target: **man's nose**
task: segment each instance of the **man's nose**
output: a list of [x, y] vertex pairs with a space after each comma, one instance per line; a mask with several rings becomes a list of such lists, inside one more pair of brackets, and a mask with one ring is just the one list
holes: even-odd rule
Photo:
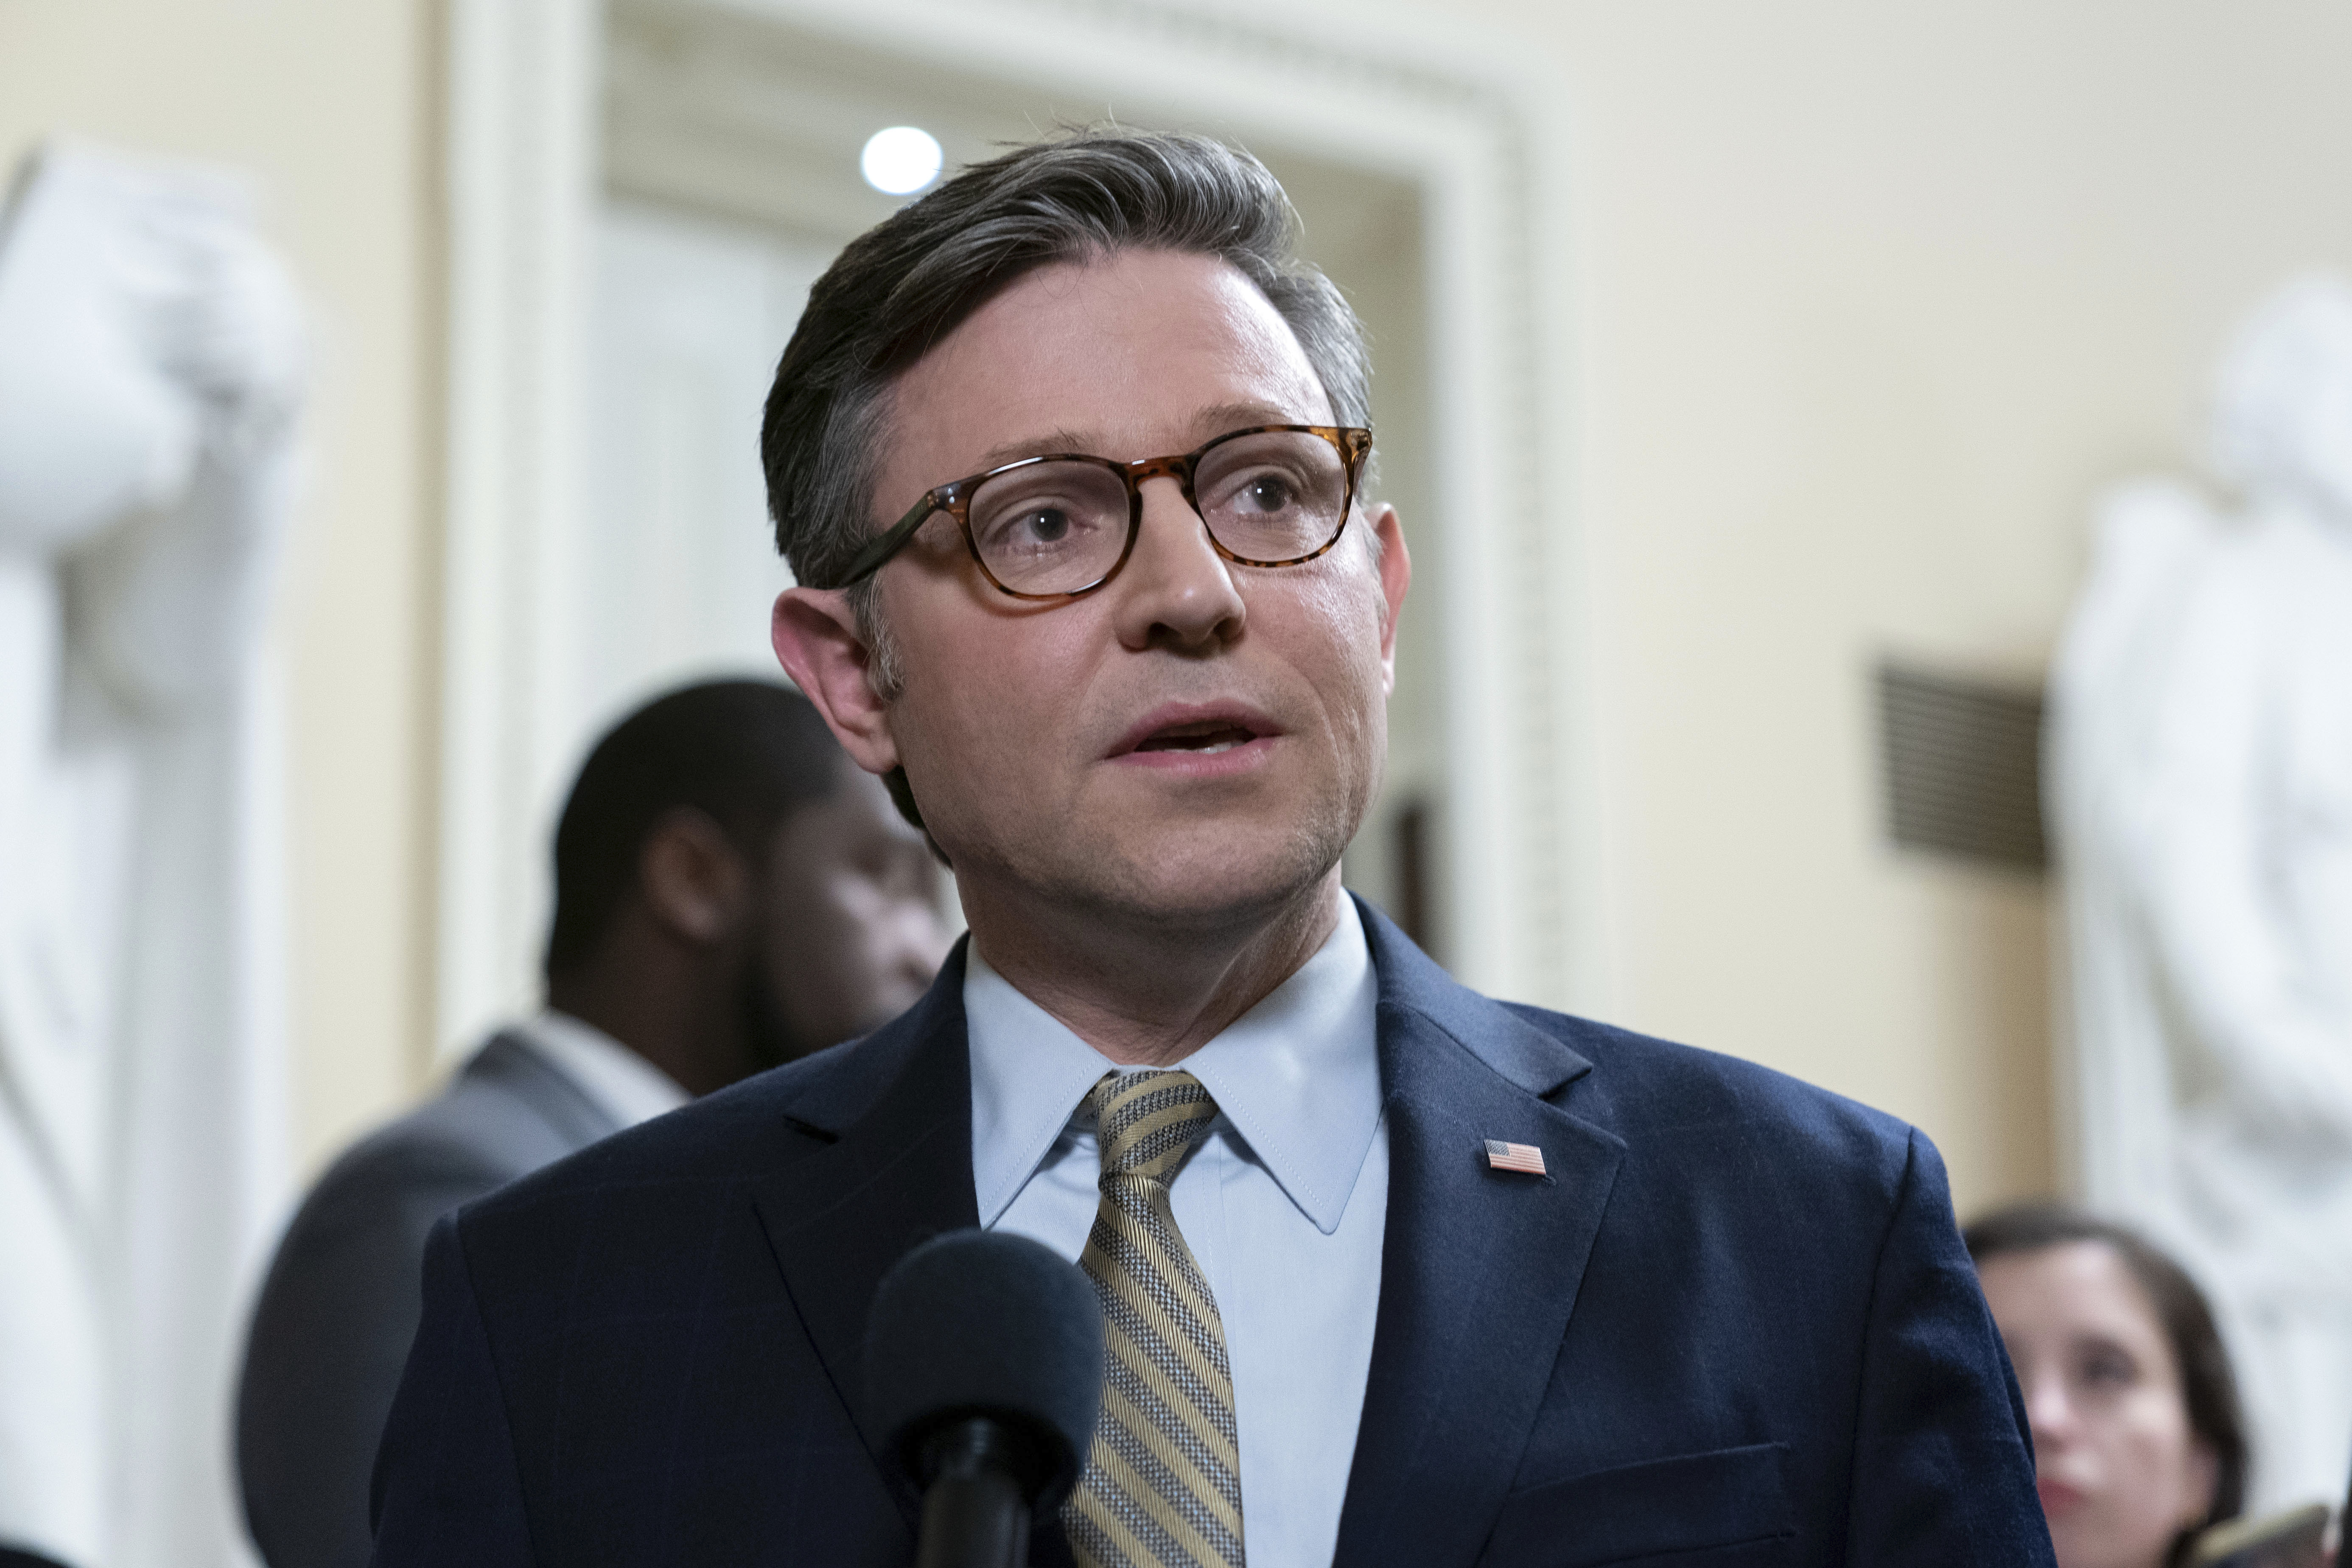
[[1118, 635], [1124, 646], [1139, 650], [1158, 643], [1198, 651], [1232, 639], [1240, 633], [1247, 611], [1225, 561], [1217, 553], [1201, 517], [1187, 502], [1175, 479], [1149, 479], [1141, 488], [1143, 517], [1129, 563], [1107, 590], [1117, 595], [1114, 613]]

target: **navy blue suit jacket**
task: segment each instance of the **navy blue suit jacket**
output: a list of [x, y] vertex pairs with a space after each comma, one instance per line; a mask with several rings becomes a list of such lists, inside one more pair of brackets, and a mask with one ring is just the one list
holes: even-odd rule
[[[1341, 1566], [2050, 1564], [2019, 1395], [1956, 1230], [1939, 1157], [1914, 1129], [1760, 1068], [1468, 992], [1368, 909], [1391, 1164], [1376, 1342], [1336, 1555]], [[427, 1251], [425, 1313], [377, 1463], [378, 1565], [905, 1564], [912, 1556], [915, 1499], [886, 1478], [862, 1405], [862, 1324], [880, 1276], [921, 1238], [976, 1223], [961, 951], [921, 1004], [875, 1035], [763, 1076], [594, 1146], [444, 1218]], [[1485, 1139], [1539, 1146], [1549, 1173], [1538, 1178], [1487, 1169]], [[1037, 1563], [1068, 1562], [1058, 1530], [1036, 1535]]]

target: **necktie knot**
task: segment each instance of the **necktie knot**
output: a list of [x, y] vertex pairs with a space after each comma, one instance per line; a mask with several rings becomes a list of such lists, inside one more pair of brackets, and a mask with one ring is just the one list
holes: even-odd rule
[[1103, 1176], [1130, 1176], [1164, 1182], [1171, 1178], [1218, 1113], [1215, 1101], [1195, 1078], [1184, 1071], [1148, 1071], [1104, 1076], [1088, 1096], [1097, 1121]]

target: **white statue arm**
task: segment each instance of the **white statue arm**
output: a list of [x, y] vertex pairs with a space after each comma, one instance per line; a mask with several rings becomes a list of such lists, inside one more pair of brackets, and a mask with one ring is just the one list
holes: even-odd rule
[[66, 559], [69, 617], [76, 644], [119, 700], [146, 710], [179, 707], [235, 679], [263, 622], [268, 579], [294, 484], [294, 418], [302, 372], [297, 298], [275, 258], [256, 238], [240, 213], [200, 200], [194, 191], [184, 204], [151, 209], [146, 223], [155, 257], [170, 263], [168, 289], [143, 302], [142, 338], [153, 359], [198, 411], [195, 447], [184, 489], [166, 506], [145, 510]]
[[2272, 879], [2287, 825], [2275, 784], [2284, 751], [2286, 687], [2271, 624], [2278, 605], [2244, 549], [2224, 548], [2210, 560], [2207, 574], [2183, 608], [2151, 755], [2141, 893], [2168, 994], [2190, 1037], [2203, 1045], [2209, 1059], [2174, 1064], [2181, 1099], [2188, 1102], [2225, 1098], [2284, 1154], [2352, 1152], [2352, 1044], [2334, 1020], [2302, 992], [2286, 911]]
[[62, 566], [68, 636], [79, 655], [132, 710], [172, 707], [231, 678], [256, 633], [273, 542], [282, 526], [302, 364], [299, 310], [283, 270], [253, 234], [241, 191], [213, 176], [131, 163], [85, 148], [64, 145], [37, 155], [0, 229], [0, 545]]
[[176, 710], [222, 691], [247, 668], [247, 656], [263, 625], [275, 544], [286, 518], [293, 476], [292, 448], [281, 435], [262, 450], [225, 458], [208, 451], [201, 458], [179, 504], [110, 532], [66, 561], [68, 614], [75, 645], [117, 701], [142, 712]]
[[2172, 479], [2137, 479], [2104, 493], [2095, 509], [2091, 567], [2053, 661], [2042, 772], [2053, 847], [2063, 874], [2074, 1045], [2064, 1094], [2074, 1109], [2074, 1156], [2086, 1195], [2122, 1213], [2148, 1199], [2154, 1173], [2168, 1162], [2171, 1090], [2163, 1031], [2141, 991], [2147, 942], [2138, 875], [2146, 867], [2147, 792], [2156, 707], [2164, 689], [2183, 595], [2222, 539], [2222, 526], [2204, 495]]

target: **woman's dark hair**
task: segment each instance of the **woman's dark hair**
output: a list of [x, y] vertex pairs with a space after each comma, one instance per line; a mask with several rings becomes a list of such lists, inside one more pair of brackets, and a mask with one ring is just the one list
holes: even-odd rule
[[2216, 1457], [2216, 1476], [2212, 1507], [2197, 1529], [2183, 1531], [2167, 1559], [2172, 1564], [2184, 1563], [2199, 1530], [2239, 1515], [2244, 1505], [2249, 1464], [2248, 1445], [2233, 1373], [2207, 1300], [2189, 1276], [2172, 1258], [2133, 1230], [2061, 1202], [2039, 1201], [2010, 1205], [1980, 1217], [1963, 1230], [1963, 1242], [1979, 1270], [1996, 1258], [2089, 1241], [2107, 1246], [2126, 1267], [2163, 1328], [2178, 1367], [2190, 1430]]

